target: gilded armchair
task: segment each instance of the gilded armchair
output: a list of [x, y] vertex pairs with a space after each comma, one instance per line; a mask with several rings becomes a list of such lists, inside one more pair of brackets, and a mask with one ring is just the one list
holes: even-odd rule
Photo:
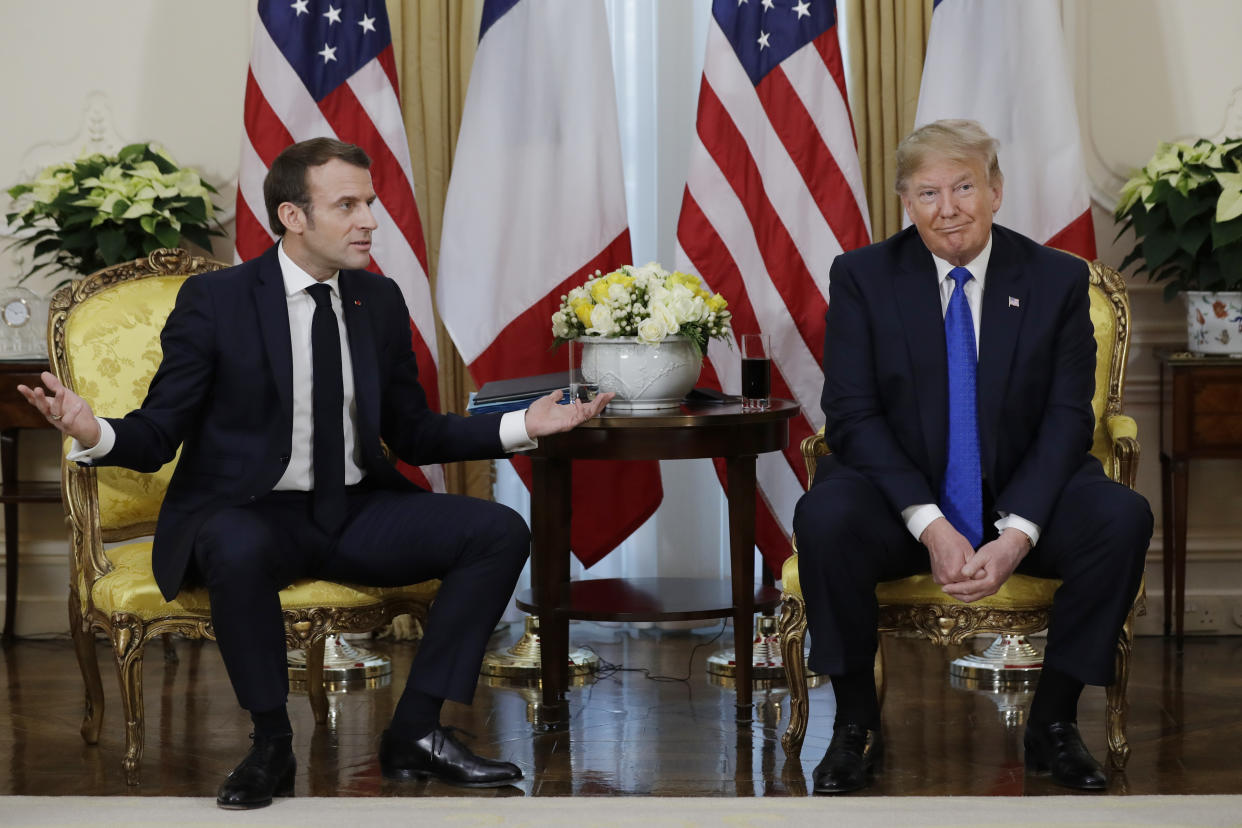
[[[192, 638], [214, 638], [206, 589], [183, 589], [173, 602], [164, 602], [151, 572], [151, 535], [176, 459], [152, 475], [109, 466], [89, 467], [61, 459], [62, 490], [71, 547], [69, 605], [70, 627], [86, 688], [85, 715], [80, 733], [88, 744], [98, 743], [105, 703], [95, 647], [97, 631], [109, 640], [117, 668], [125, 723], [125, 751], [122, 763], [129, 784], [137, 784], [144, 739], [142, 668], [145, 644], [161, 634], [176, 633]], [[185, 278], [226, 266], [179, 250], [156, 250], [148, 258], [109, 267], [59, 290], [51, 300], [49, 347], [53, 372], [103, 416], [119, 416], [140, 405], [161, 358], [160, 331]], [[396, 589], [380, 589], [303, 579], [281, 591], [288, 646], [307, 650], [307, 690], [317, 724], [326, 723], [328, 708], [323, 679], [324, 637], [332, 633], [370, 631], [405, 613], [424, 619], [439, 582], [434, 581]]]
[[[943, 646], [958, 644], [973, 636], [985, 633], [1027, 635], [1047, 628], [1053, 595], [1060, 581], [1014, 574], [997, 594], [968, 605], [947, 596], [927, 573], [878, 584], [879, 632], [911, 632]], [[1130, 331], [1130, 309], [1123, 278], [1115, 270], [1097, 261], [1090, 263], [1090, 311], [1097, 343], [1096, 389], [1092, 404], [1096, 420], [1092, 454], [1099, 458], [1110, 477], [1133, 488], [1138, 468], [1139, 450], [1136, 421], [1121, 413]], [[790, 721], [781, 743], [790, 759], [799, 757], [809, 717], [804, 645], [807, 624], [796, 553], [784, 562], [782, 577], [784, 603], [780, 623], [781, 645], [790, 691]], [[1115, 682], [1106, 689], [1109, 759], [1114, 767], [1123, 768], [1131, 752], [1126, 736], [1127, 686], [1134, 616], [1144, 611], [1144, 589], [1142, 585], [1117, 643]], [[831, 451], [821, 432], [802, 441], [802, 452], [807, 465], [808, 485], [813, 481], [817, 460]], [[882, 637], [875, 665], [877, 687], [882, 701], [884, 688]]]

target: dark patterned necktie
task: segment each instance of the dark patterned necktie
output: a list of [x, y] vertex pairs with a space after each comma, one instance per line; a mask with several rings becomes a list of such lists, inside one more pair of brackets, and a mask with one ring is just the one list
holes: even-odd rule
[[947, 519], [976, 548], [981, 544], [983, 535], [982, 480], [977, 414], [976, 376], [977, 358], [973, 319], [964, 291], [965, 284], [974, 277], [966, 268], [956, 267], [948, 274], [955, 282], [945, 317], [948, 377], [948, 428], [947, 459], [941, 494], [940, 506]]
[[343, 524], [346, 508], [344, 473], [343, 396], [342, 363], [338, 321], [331, 304], [331, 288], [325, 284], [317, 284], [306, 288], [316, 304], [311, 326], [312, 366], [313, 455], [314, 485], [312, 498], [315, 522], [326, 531], [335, 532]]

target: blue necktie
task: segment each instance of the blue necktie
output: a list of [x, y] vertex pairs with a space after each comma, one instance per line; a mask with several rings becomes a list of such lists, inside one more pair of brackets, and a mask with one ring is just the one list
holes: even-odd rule
[[940, 506], [947, 519], [976, 548], [981, 544], [983, 535], [982, 478], [977, 417], [976, 377], [977, 359], [973, 319], [964, 291], [965, 284], [973, 278], [971, 273], [963, 267], [954, 267], [949, 275], [956, 283], [950, 299], [945, 317], [945, 331], [948, 372], [948, 428], [947, 459], [941, 494]]
[[346, 511], [344, 455], [342, 358], [337, 318], [331, 303], [331, 287], [321, 283], [306, 288], [316, 303], [311, 326], [312, 362], [313, 461], [314, 483], [312, 498], [315, 522], [329, 533], [335, 532], [343, 523]]

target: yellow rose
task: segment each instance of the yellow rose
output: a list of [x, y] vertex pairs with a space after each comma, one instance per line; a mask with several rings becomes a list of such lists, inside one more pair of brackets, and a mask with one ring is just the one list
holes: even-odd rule
[[590, 325], [591, 319], [592, 303], [585, 299], [573, 303], [572, 310], [585, 327]]
[[707, 306], [709, 311], [718, 313], [727, 307], [727, 302], [721, 294], [716, 293], [707, 300]]
[[607, 299], [608, 295], [609, 283], [606, 278], [597, 280], [591, 287], [590, 292], [592, 299], [598, 304], [604, 303]]
[[691, 291], [698, 289], [700, 285], [700, 281], [698, 277], [692, 274], [688, 274], [683, 272], [675, 271], [667, 278], [667, 285], [683, 285]]
[[629, 276], [622, 271], [614, 271], [607, 276], [606, 280], [609, 285], [621, 285], [625, 287], [631, 286], [635, 280], [633, 276]]

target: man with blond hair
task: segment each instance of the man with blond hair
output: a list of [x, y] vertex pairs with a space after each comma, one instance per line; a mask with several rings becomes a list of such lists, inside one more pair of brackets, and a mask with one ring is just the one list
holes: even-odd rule
[[994, 594], [1015, 571], [1064, 581], [1054, 598], [1045, 662], [1024, 735], [1027, 768], [1050, 772], [1054, 782], [1077, 790], [1103, 790], [1107, 778], [1077, 733], [1077, 704], [1084, 684], [1106, 685], [1113, 680], [1115, 644], [1139, 584], [1152, 528], [1152, 513], [1143, 497], [1109, 479], [1091, 454], [1095, 352], [1086, 263], [993, 223], [1004, 193], [995, 140], [973, 121], [946, 120], [924, 125], [903, 140], [897, 151], [897, 189], [912, 225], [882, 242], [840, 255], [832, 265], [824, 360], [823, 406], [831, 455], [820, 461], [813, 486], [797, 505], [794, 522], [812, 647], [808, 666], [831, 677], [838, 703], [832, 741], [813, 778], [816, 793], [844, 793], [865, 787], [884, 753], [873, 667], [877, 644], [876, 583], [929, 571], [947, 595], [968, 603]]

